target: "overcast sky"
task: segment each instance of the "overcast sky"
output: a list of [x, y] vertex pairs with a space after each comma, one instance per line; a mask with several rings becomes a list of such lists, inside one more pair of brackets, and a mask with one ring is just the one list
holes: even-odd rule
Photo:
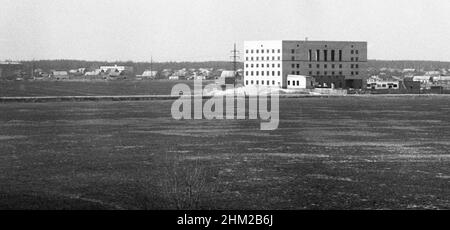
[[151, 56], [157, 61], [183, 61], [228, 60], [234, 41], [241, 48], [244, 40], [274, 40], [278, 39], [301, 40], [307, 37], [311, 40], [349, 40], [368, 41], [368, 59], [439, 60], [450, 61], [450, 1], [446, 0], [244, 0], [41, 0], [0, 0], [0, 60], [57, 59], [118, 60], [149, 61]]

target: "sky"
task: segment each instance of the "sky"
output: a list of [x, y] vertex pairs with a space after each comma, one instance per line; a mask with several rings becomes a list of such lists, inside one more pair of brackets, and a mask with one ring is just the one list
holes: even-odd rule
[[230, 60], [231, 51], [235, 42], [241, 51], [245, 40], [303, 40], [306, 36], [310, 40], [345, 40], [368, 41], [368, 59], [399, 60], [427, 60], [450, 61], [450, 1], [446, 0], [188, 0], [7, 0], [0, 0], [0, 60], [65, 59], [112, 61], [148, 61], [152, 58], [156, 61], [203, 61]]

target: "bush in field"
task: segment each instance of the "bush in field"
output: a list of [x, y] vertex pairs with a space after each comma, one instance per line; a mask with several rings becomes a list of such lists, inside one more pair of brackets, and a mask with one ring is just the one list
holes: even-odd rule
[[166, 166], [165, 175], [163, 179], [162, 189], [167, 201], [169, 201], [167, 207], [171, 209], [186, 209], [190, 210], [195, 209], [200, 209], [203, 199], [207, 197], [216, 190], [214, 184], [206, 182], [208, 174], [206, 168], [201, 166], [198, 161], [193, 162], [189, 161], [183, 161], [175, 160]]

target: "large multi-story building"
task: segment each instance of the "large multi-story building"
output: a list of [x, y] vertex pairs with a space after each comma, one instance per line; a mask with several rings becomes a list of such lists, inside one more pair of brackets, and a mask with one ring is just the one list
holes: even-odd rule
[[314, 77], [319, 86], [326, 87], [345, 88], [351, 88], [360, 89], [365, 87], [366, 72], [367, 64], [367, 42], [347, 41], [307, 41], [309, 40], [298, 41], [276, 40], [278, 41], [244, 41], [244, 48], [245, 57], [244, 68], [244, 84], [249, 86], [254, 85], [287, 88], [287, 75], [304, 75]]

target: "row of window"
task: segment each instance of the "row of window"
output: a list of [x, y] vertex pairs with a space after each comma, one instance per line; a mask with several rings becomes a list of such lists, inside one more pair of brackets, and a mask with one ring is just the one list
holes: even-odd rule
[[[255, 67], [257, 68], [262, 67], [266, 67], [268, 68], [272, 66], [272, 68], [275, 68], [276, 66], [280, 68], [281, 66], [281, 64], [273, 64], [275, 63], [270, 64], [266, 63], [268, 64], [260, 63], [262, 64], [250, 64], [246, 63], [245, 66], [245, 68], [251, 68]], [[291, 64], [291, 68], [295, 68], [299, 69], [300, 68], [300, 64]], [[352, 64], [351, 63], [350, 68], [359, 68], [359, 64]], [[337, 66], [334, 64], [330, 64], [331, 68], [333, 69]], [[328, 64], [324, 64], [323, 66], [325, 69], [328, 68]], [[342, 64], [340, 64], [338, 65], [339, 69], [342, 69]], [[312, 64], [308, 64], [308, 66], [311, 70], [312, 67]], [[316, 64], [316, 68], [320, 68], [320, 64]]]
[[[299, 86], [300, 81], [298, 80], [294, 80], [296, 81], [292, 80], [292, 81], [288, 80], [287, 83], [288, 86], [291, 86], [291, 82], [292, 82], [292, 86]], [[313, 82], [311, 80], [310, 85], [313, 86]]]
[[[359, 71], [351, 71], [350, 74], [353, 75], [359, 75]], [[321, 72], [319, 71], [317, 71], [315, 75], [321, 75]], [[313, 74], [313, 72], [311, 71], [309, 71], [309, 75], [312, 76]], [[326, 71], [322, 72], [325, 73], [322, 75], [328, 75], [328, 72]], [[342, 71], [339, 71], [338, 74], [340, 76], [342, 76]], [[334, 71], [332, 72], [331, 73], [332, 76], [336, 75]], [[296, 74], [294, 72], [296, 71], [292, 71], [292, 74]], [[299, 75], [299, 71], [297, 71], [297, 75]]]
[[[272, 58], [271, 60], [269, 56], [267, 56], [265, 60], [265, 57], [261, 57], [261, 61], [266, 61], [264, 60], [268, 61], [273, 60], [271, 61], [279, 60], [277, 61], [281, 60], [281, 57], [280, 56], [276, 57], [274, 56], [270, 57]], [[250, 58], [249, 60], [249, 56], [248, 58], [247, 56], [245, 60], [247, 61], [251, 60], [252, 61], [257, 60], [255, 61], [259, 61], [259, 57], [250, 57]]]
[[[261, 64], [262, 65], [256, 64], [252, 64], [248, 65], [250, 64], [245, 64], [245, 67], [248, 68], [249, 68], [250, 65], [250, 68], [253, 68], [255, 65], [257, 69], [259, 66], [264, 67], [266, 66], [268, 69], [270, 66], [270, 64], [265, 64], [267, 65]], [[276, 65], [272, 63], [272, 68], [274, 68], [276, 67], [274, 66], [281, 67], [281, 64], [277, 63], [279, 64]]]
[[[265, 80], [258, 81], [260, 80], [253, 81], [255, 80], [246, 80], [245, 85], [249, 85], [249, 82], [252, 86], [256, 81], [256, 85], [260, 85], [259, 84], [261, 81], [261, 85], [270, 85], [270, 83], [272, 83], [271, 85], [275, 85], [275, 80], [269, 81], [271, 80], [263, 81]], [[278, 85], [280, 85], [280, 82], [278, 82]]]
[[[333, 69], [337, 66], [335, 64], [331, 64], [331, 68]], [[328, 68], [328, 64], [324, 64], [323, 66], [324, 68]], [[342, 69], [342, 64], [340, 64], [338, 65], [339, 69]], [[312, 64], [308, 64], [308, 66], [311, 70], [312, 67]], [[316, 68], [320, 68], [320, 64], [316, 64]]]
[[[315, 61], [321, 61], [321, 50], [317, 49], [315, 52]], [[331, 53], [330, 57], [332, 62], [336, 61], [336, 52], [335, 50], [331, 50], [330, 53]], [[308, 59], [309, 61], [313, 61], [313, 50], [311, 49], [309, 49], [308, 54]], [[323, 61], [328, 61], [328, 50], [323, 50]], [[342, 61], [342, 50], [338, 50], [338, 61]]]
[[[264, 74], [265, 72], [263, 71], [245, 71], [245, 75], [247, 76], [259, 76], [261, 73], [261, 76], [265, 76]], [[266, 71], [266, 77], [267, 76], [281, 76], [281, 71]], [[274, 74], [277, 73], [277, 75]], [[250, 75], [249, 74], [250, 72]], [[271, 72], [271, 75], [270, 74]]]
[[[308, 72], [309, 76], [312, 76], [313, 74], [313, 72], [311, 71]], [[321, 72], [319, 71], [317, 71], [315, 75], [321, 75]], [[333, 71], [332, 73], [331, 71], [331, 75], [334, 76], [336, 75], [336, 72]], [[342, 76], [342, 71], [339, 71], [338, 74], [338, 76]], [[325, 74], [323, 75], [328, 75], [328, 72], [326, 71], [322, 72]], [[291, 71], [293, 72], [295, 71]], [[291, 73], [293, 74], [295, 73]], [[297, 75], [299, 75], [298, 73]]]
[[[245, 76], [281, 76], [281, 72], [280, 71], [274, 72], [276, 71], [245, 71]], [[330, 72], [330, 73], [324, 70], [323, 75], [328, 76], [328, 75], [335, 76], [342, 76], [343, 74], [343, 72], [341, 71], [337, 72], [337, 75], [335, 71]], [[320, 76], [322, 72], [320, 71], [315, 72], [315, 74], [314, 75], [313, 71], [309, 71], [308, 74], [310, 76], [316, 75], [314, 76]], [[294, 75], [301, 75], [301, 72], [299, 71], [291, 71], [291, 74]], [[359, 75], [359, 71], [352, 71], [351, 70], [350, 75], [354, 76], [355, 75]]]
[[[256, 48], [255, 53], [265, 53], [266, 50], [266, 53], [270, 53], [270, 49], [260, 49], [262, 50], [257, 49]], [[250, 50], [246, 49], [246, 53], [254, 53], [254, 50], [252, 49]], [[277, 53], [281, 53], [281, 50], [279, 49], [277, 49]], [[275, 49], [271, 49], [272, 53], [275, 53]]]

